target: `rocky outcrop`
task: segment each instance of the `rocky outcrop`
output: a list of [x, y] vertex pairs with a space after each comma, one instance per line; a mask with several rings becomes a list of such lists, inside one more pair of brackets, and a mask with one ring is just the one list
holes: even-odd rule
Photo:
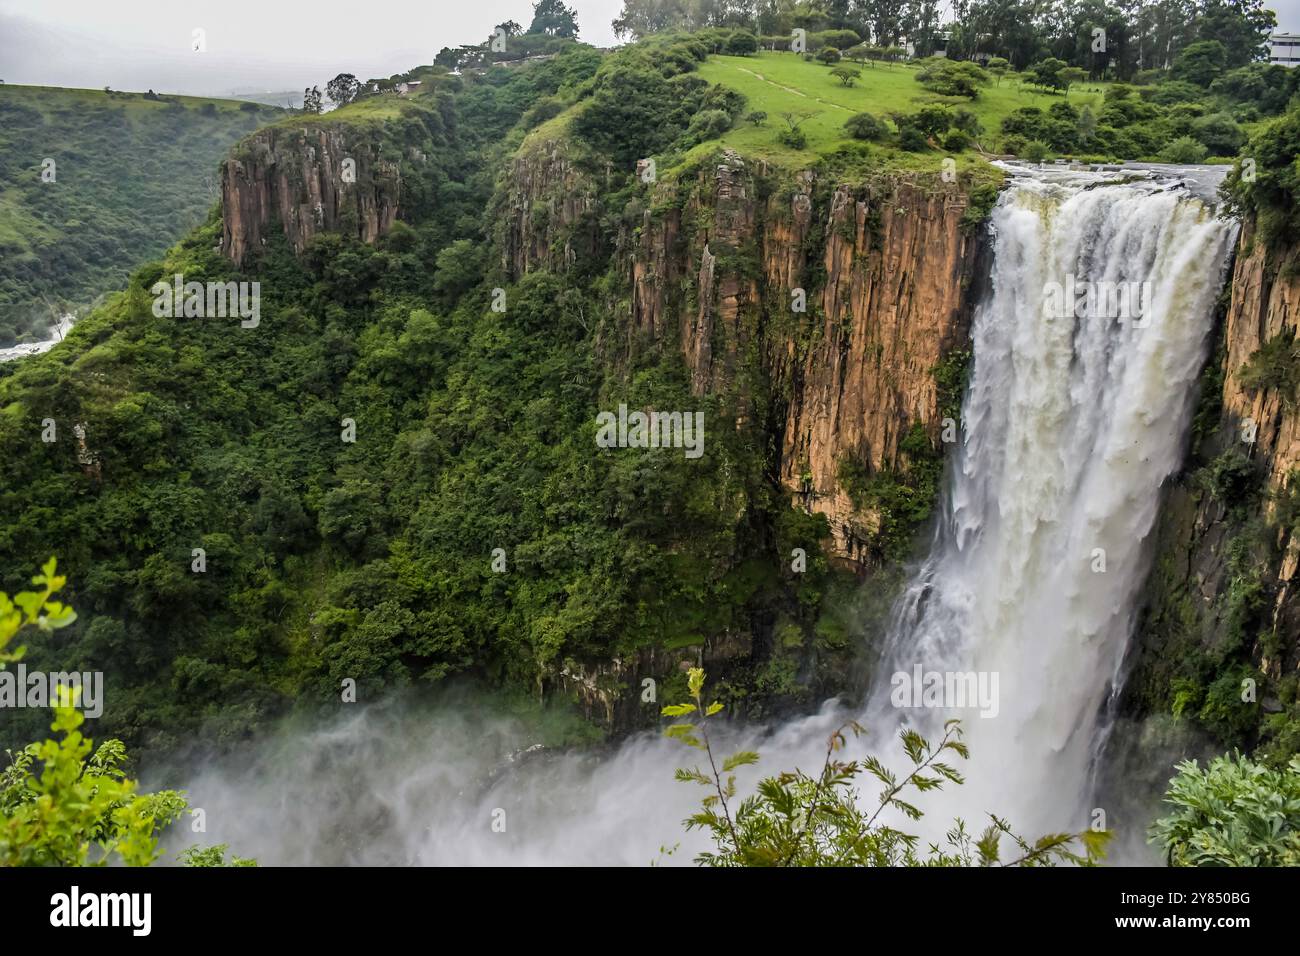
[[1247, 224], [1242, 230], [1240, 251], [1234, 267], [1231, 303], [1226, 320], [1223, 400], [1225, 417], [1244, 427], [1246, 437], [1254, 437], [1253, 452], [1266, 469], [1268, 485], [1276, 489], [1284, 488], [1300, 462], [1300, 413], [1291, 396], [1285, 396], [1274, 388], [1246, 389], [1241, 382], [1240, 369], [1266, 342], [1284, 334], [1300, 334], [1300, 246], [1273, 250], [1257, 239], [1253, 226]]
[[[1295, 395], [1285, 395], [1276, 387], [1248, 388], [1242, 382], [1241, 368], [1269, 341], [1286, 334], [1294, 339], [1300, 332], [1300, 246], [1271, 247], [1258, 238], [1252, 223], [1244, 225], [1233, 275], [1231, 303], [1226, 317], [1223, 371], [1223, 427], [1243, 443], [1262, 470], [1266, 493], [1263, 498], [1265, 517], [1276, 518], [1276, 502], [1295, 492], [1290, 486], [1300, 475], [1300, 414]], [[1275, 528], [1277, 556], [1270, 616], [1276, 632], [1287, 636], [1293, 668], [1300, 665], [1300, 602], [1295, 593], [1300, 584], [1300, 537], [1282, 523]], [[1264, 669], [1281, 677], [1282, 661], [1264, 660]]]
[[589, 252], [596, 242], [597, 224], [590, 215], [597, 207], [594, 185], [578, 172], [567, 156], [562, 141], [546, 141], [521, 151], [506, 173], [508, 186], [501, 194], [504, 198], [496, 217], [500, 225], [500, 245], [503, 268], [513, 281], [536, 270], [564, 271], [574, 266], [581, 252]]
[[[933, 436], [938, 432], [938, 397], [933, 371], [946, 351], [964, 339], [969, 328], [966, 290], [975, 247], [961, 224], [968, 203], [961, 193], [927, 189], [911, 182], [900, 182], [878, 195], [859, 195], [844, 187], [836, 188], [824, 216], [825, 246], [822, 261], [826, 273], [813, 340], [797, 372], [784, 437], [780, 476], [787, 487], [801, 493], [812, 508], [827, 514], [839, 554], [855, 559], [871, 524], [865, 525], [837, 478], [841, 458], [851, 456], [875, 469], [899, 465], [898, 442], [914, 423], [921, 422]], [[778, 262], [797, 247], [787, 240], [772, 243]]]
[[275, 229], [281, 230], [295, 252], [300, 254], [312, 237], [323, 231], [344, 232], [371, 244], [390, 230], [401, 212], [402, 179], [398, 164], [380, 158], [377, 143], [367, 141], [358, 128], [322, 123], [301, 127], [275, 126], [252, 135], [222, 164], [221, 179], [223, 232], [222, 249], [228, 259], [242, 266], [251, 252], [261, 248]]
[[[837, 476], [846, 455], [874, 469], [899, 465], [898, 441], [917, 421], [937, 433], [938, 400], [933, 370], [946, 350], [961, 342], [967, 333], [970, 275], [977, 246], [962, 223], [969, 202], [960, 190], [923, 177], [884, 176], [865, 186], [823, 185], [809, 171], [785, 179], [764, 164], [727, 153], [697, 171], [693, 184], [669, 183], [657, 190], [630, 249], [631, 334], [638, 341], [675, 340], [689, 369], [695, 394], [720, 394], [733, 387], [746, 356], [760, 355], [766, 376], [784, 399], [780, 415], [780, 479], [808, 509], [828, 515], [836, 557], [857, 560], [875, 524], [873, 516], [857, 511]], [[742, 419], [748, 396], [743, 391], [736, 396]]]

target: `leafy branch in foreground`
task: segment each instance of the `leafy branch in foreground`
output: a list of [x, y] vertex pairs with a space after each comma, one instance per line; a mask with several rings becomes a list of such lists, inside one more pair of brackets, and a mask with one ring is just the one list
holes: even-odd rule
[[[128, 756], [120, 740], [106, 740], [97, 749], [79, 730], [85, 718], [76, 706], [77, 691], [59, 685], [52, 729], [62, 737], [31, 744], [17, 752], [6, 751], [10, 764], [0, 770], [0, 866], [85, 866], [116, 862], [145, 867], [159, 858], [159, 834], [189, 808], [183, 793], [169, 790], [141, 795], [123, 768]], [[67, 582], [56, 574], [57, 564], [53, 557], [32, 581], [44, 591], [18, 593], [12, 599], [0, 592], [0, 668], [23, 657], [24, 647], [6, 653], [5, 648], [28, 625], [47, 631], [73, 623], [75, 611], [51, 599]], [[186, 865], [223, 865], [223, 846], [205, 850], [193, 848], [181, 856]], [[231, 865], [250, 865], [254, 862], [235, 858]]]
[[1169, 866], [1300, 866], [1300, 756], [1293, 757], [1285, 768], [1271, 769], [1240, 754], [1213, 758], [1203, 770], [1194, 759], [1179, 763], [1164, 800], [1175, 809], [1171, 815], [1158, 819], [1151, 829], [1151, 842], [1162, 846]]
[[[962, 775], [943, 758], [950, 754], [969, 759], [958, 720], [947, 721], [942, 739], [934, 746], [913, 729], [901, 732], [902, 743], [912, 767], [901, 779], [873, 755], [858, 761], [845, 761], [838, 756], [847, 743], [847, 731], [859, 736], [864, 728], [851, 720], [831, 734], [821, 772], [814, 778], [797, 769], [761, 779], [752, 794], [737, 802], [735, 769], [758, 762], [757, 752], [740, 751], [719, 761], [709, 737], [708, 723], [723, 708], [719, 702], [703, 703], [704, 670], [692, 668], [687, 679], [691, 702], [663, 707], [665, 717], [699, 716], [692, 722], [674, 723], [665, 733], [706, 754], [709, 770], [679, 768], [675, 778], [711, 789], [700, 810], [685, 821], [686, 828], [709, 830], [716, 850], [700, 853], [695, 862], [709, 866], [1047, 866], [1059, 864], [1095, 865], [1102, 857], [1111, 833], [1104, 831], [1050, 834], [1031, 842], [1013, 832], [1007, 821], [990, 813], [990, 823], [976, 839], [957, 818], [941, 846], [932, 842], [923, 850], [919, 837], [878, 821], [887, 808], [915, 821], [923, 811], [903, 797], [910, 791], [921, 793], [963, 783]], [[875, 806], [864, 810], [854, 781], [865, 772], [883, 786]], [[1004, 837], [1014, 850], [1004, 860]]]
[[66, 584], [66, 578], [57, 575], [57, 560], [52, 556], [42, 569], [42, 573], [32, 578], [32, 583], [44, 589], [40, 591], [16, 593], [12, 598], [0, 591], [0, 670], [6, 663], [20, 661], [26, 649], [20, 646], [11, 651], [5, 649], [21, 629], [32, 625], [45, 632], [67, 626], [76, 620], [76, 613], [71, 608], [50, 599]]

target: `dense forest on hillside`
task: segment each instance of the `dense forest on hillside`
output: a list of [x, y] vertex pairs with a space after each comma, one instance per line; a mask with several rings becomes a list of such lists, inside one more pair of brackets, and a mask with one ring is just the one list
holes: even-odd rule
[[64, 90], [0, 84], [0, 347], [45, 336], [47, 328], [64, 312], [90, 304], [102, 294], [121, 287], [133, 266], [159, 255], [203, 221], [220, 195], [215, 174], [218, 162], [238, 139], [282, 114], [280, 109], [230, 101], [109, 91]]

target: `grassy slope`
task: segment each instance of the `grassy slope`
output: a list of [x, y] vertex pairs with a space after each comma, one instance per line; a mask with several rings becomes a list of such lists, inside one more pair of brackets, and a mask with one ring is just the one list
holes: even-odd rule
[[[154, 101], [139, 94], [7, 85], [0, 87], [0, 341], [40, 326], [48, 314], [44, 299], [66, 307], [86, 304], [108, 289], [119, 288], [134, 265], [157, 256], [205, 218], [217, 196], [217, 165], [234, 142], [281, 113], [274, 108], [242, 109], [239, 101], [176, 96]], [[57, 163], [56, 182], [41, 182], [42, 161], [49, 157]]]
[[[843, 132], [844, 121], [857, 112], [868, 112], [883, 117], [892, 112], [912, 112], [931, 102], [973, 110], [986, 130], [996, 134], [1002, 119], [1018, 108], [1034, 105], [1044, 109], [1063, 97], [1038, 93], [1009, 79], [984, 89], [976, 101], [930, 94], [915, 79], [916, 66], [908, 64], [862, 66], [858, 85], [847, 89], [820, 62], [809, 62], [794, 54], [765, 52], [750, 57], [714, 56], [699, 67], [702, 78], [738, 90], [748, 98], [747, 111], [759, 110], [768, 113], [767, 125], [758, 128], [742, 121], [722, 138], [722, 143], [746, 154], [788, 164], [799, 164], [802, 155], [776, 142], [776, 133], [785, 126], [781, 112], [817, 113], [801, 126], [808, 138], [808, 152], [828, 153], [851, 140]], [[1070, 93], [1069, 102], [1076, 107], [1087, 105], [1099, 113], [1106, 83], [1089, 84]], [[986, 148], [994, 137], [984, 136]]]

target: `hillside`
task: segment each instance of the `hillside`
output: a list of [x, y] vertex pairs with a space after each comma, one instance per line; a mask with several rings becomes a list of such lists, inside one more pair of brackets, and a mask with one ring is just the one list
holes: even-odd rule
[[85, 306], [109, 290], [121, 287], [132, 268], [159, 254], [205, 219], [217, 198], [215, 167], [236, 140], [281, 114], [282, 110], [227, 100], [5, 85], [0, 86], [0, 347], [42, 336], [55, 314]]

